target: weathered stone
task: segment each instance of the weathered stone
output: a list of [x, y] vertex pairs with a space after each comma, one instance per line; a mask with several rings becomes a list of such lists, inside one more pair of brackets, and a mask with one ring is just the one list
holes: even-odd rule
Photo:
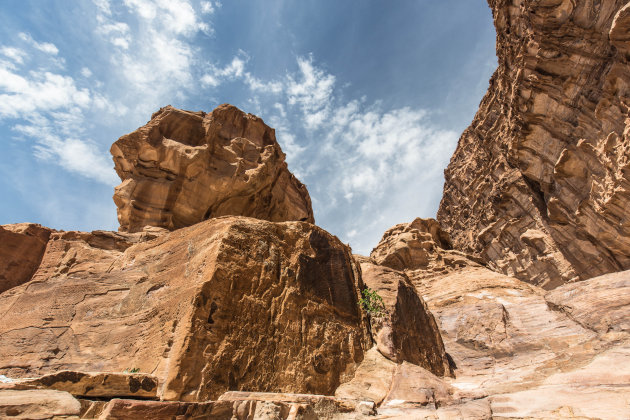
[[33, 377], [65, 370], [104, 372], [136, 368], [157, 377], [161, 387], [157, 396], [168, 400], [201, 401], [216, 397], [228, 389], [332, 394], [340, 383], [350, 378], [370, 340], [365, 316], [358, 306], [358, 292], [363, 286], [349, 249], [331, 235], [309, 223], [297, 222], [275, 223], [243, 217], [221, 217], [170, 233], [156, 233], [151, 241], [145, 232], [132, 234], [63, 232], [52, 235], [41, 264], [32, 281], [0, 294], [0, 373], [12, 378]]
[[433, 316], [429, 311], [426, 305], [404, 273], [371, 263], [369, 259], [358, 257], [361, 264], [362, 277], [365, 285], [376, 292], [383, 299], [384, 307], [382, 313], [371, 318], [371, 325], [372, 335], [379, 351], [385, 356], [395, 362], [400, 363], [407, 361], [420, 366], [439, 376], [451, 375], [451, 372], [439, 331]]
[[335, 392], [335, 397], [359, 400], [370, 400], [379, 405], [386, 398], [392, 383], [392, 378], [396, 370], [397, 364], [386, 358], [378, 351], [377, 347], [373, 347], [366, 354], [364, 359], [359, 366], [351, 380], [339, 386]]
[[29, 378], [13, 380], [7, 383], [0, 383], [0, 390], [5, 389], [23, 390], [28, 389], [52, 389], [60, 391], [65, 391], [77, 397], [105, 397], [109, 398], [118, 397], [147, 398], [157, 399], [158, 382], [156, 378], [150, 375], [134, 373], [89, 373], [69, 371], [63, 371], [36, 378]]
[[458, 269], [465, 266], [476, 265], [479, 260], [455, 250], [451, 250], [448, 235], [442, 231], [435, 219], [425, 219], [417, 218], [410, 223], [398, 224], [386, 231], [378, 245], [372, 250], [370, 257], [377, 264], [400, 271], [409, 270], [420, 270], [427, 275], [431, 273], [444, 273]]
[[312, 394], [278, 393], [250, 392], [228, 391], [219, 397], [218, 401], [249, 401], [261, 403], [281, 403], [290, 405], [292, 407], [298, 406], [311, 407], [316, 418], [326, 418], [337, 414], [346, 413], [359, 412], [364, 405], [362, 400], [357, 400], [350, 398], [343, 398]]
[[630, 121], [627, 114], [630, 91], [629, 41], [630, 17], [627, 2], [619, 0], [588, 1], [521, 1], [489, 0], [497, 33], [498, 68], [490, 81], [490, 86], [471, 125], [463, 134], [445, 174], [446, 182], [437, 219], [450, 235], [454, 248], [481, 257], [493, 269], [549, 289], [564, 283], [630, 268], [630, 220], [627, 209], [630, 204]]
[[372, 400], [379, 408], [378, 410], [380, 414], [383, 408], [392, 409], [396, 407], [397, 409], [414, 407], [433, 406], [453, 403], [453, 394], [455, 390], [444, 380], [434, 375], [422, 367], [405, 362], [397, 364], [385, 358], [375, 347], [368, 351], [364, 360], [355, 373], [354, 378], [350, 381], [341, 385], [335, 393], [335, 397], [357, 400]]
[[55, 390], [0, 390], [0, 417], [4, 419], [8, 418], [15, 419], [25, 419], [34, 420], [60, 418], [71, 418], [78, 419], [82, 405], [73, 397], [69, 393]]
[[234, 419], [241, 420], [250, 420], [245, 416], [234, 416], [233, 404], [227, 401], [215, 402], [215, 401], [199, 403], [185, 402], [150, 401], [119, 399], [113, 399], [106, 404], [103, 410], [99, 415], [98, 420], [124, 420], [128, 419], [141, 420], [158, 420], [189, 419], [200, 420], [205, 419], [228, 420]]
[[19, 285], [29, 281], [39, 266], [46, 247], [51, 230], [36, 224], [24, 223], [0, 226], [0, 293]]
[[[494, 415], [510, 418], [557, 418], [567, 413], [586, 418], [617, 418], [626, 409], [630, 394], [630, 336], [624, 327], [612, 328], [628, 311], [627, 300], [630, 289], [606, 278], [596, 278], [563, 286], [546, 294], [542, 289], [480, 267], [469, 267], [456, 272], [430, 278], [421, 276], [414, 282], [435, 315], [441, 330], [446, 350], [456, 364], [455, 379], [449, 383], [456, 389], [455, 398], [489, 395], [489, 402]], [[596, 323], [595, 318], [603, 318], [601, 323]], [[407, 272], [413, 281], [413, 272]], [[583, 296], [589, 296], [587, 305]]]
[[591, 329], [601, 334], [611, 332], [630, 332], [630, 272], [625, 271], [605, 275], [589, 280], [588, 284], [576, 283], [568, 284], [555, 289], [545, 295], [546, 303], [554, 309], [563, 311], [571, 318], [586, 328]]
[[145, 226], [158, 226], [171, 230], [194, 224], [209, 218], [227, 215], [248, 216], [277, 222], [288, 221], [314, 221], [310, 198], [306, 187], [290, 173], [285, 162], [285, 156], [275, 138], [275, 132], [256, 116], [244, 113], [235, 107], [226, 104], [220, 106], [210, 113], [184, 111], [168, 106], [153, 114], [151, 120], [144, 126], [116, 141], [111, 148], [116, 170], [123, 182], [117, 187], [114, 195], [121, 231], [137, 232]]

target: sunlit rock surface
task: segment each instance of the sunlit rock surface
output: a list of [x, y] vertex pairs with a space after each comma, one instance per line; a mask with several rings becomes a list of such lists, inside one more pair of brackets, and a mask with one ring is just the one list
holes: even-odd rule
[[370, 344], [367, 321], [358, 304], [358, 293], [362, 286], [358, 268], [348, 248], [333, 236], [309, 223], [299, 222], [276, 223], [241, 217], [221, 217], [173, 232], [162, 229], [135, 233], [93, 232], [58, 232], [51, 235], [40, 266], [30, 281], [0, 294], [0, 374], [10, 378], [34, 377], [65, 370], [89, 372], [121, 372], [129, 368], [153, 375], [159, 382], [158, 396], [167, 400], [203, 401], [217, 397], [226, 390], [301, 392], [331, 395], [340, 383], [350, 378]]
[[155, 113], [146, 125], [116, 141], [111, 148], [116, 171], [123, 182], [116, 188], [114, 196], [121, 231], [137, 232], [146, 226], [162, 227], [172, 230], [191, 225], [210, 218], [227, 215], [246, 216], [277, 222], [288, 221], [314, 221], [308, 189], [286, 168], [285, 156], [275, 138], [275, 131], [254, 115], [246, 114], [233, 106], [225, 104], [218, 107], [210, 113], [185, 111], [168, 106]]
[[498, 69], [490, 80], [490, 86], [471, 125], [463, 134], [445, 174], [446, 180], [438, 220], [447, 231], [455, 248], [480, 257], [494, 269], [548, 289], [570, 282], [630, 268], [630, 165], [628, 105], [630, 101], [630, 38], [630, 10], [625, 1], [518, 1], [490, 0], [497, 34]]
[[410, 267], [399, 266], [426, 302], [436, 321], [456, 378], [431, 378], [409, 363], [412, 373], [406, 381], [396, 379], [402, 368], [369, 352], [352, 381], [338, 389], [337, 396], [364, 396], [381, 401], [377, 412], [385, 418], [478, 418], [592, 418], [613, 419], [626, 417], [630, 398], [630, 336], [630, 270], [564, 285], [550, 291], [493, 271], [459, 253], [456, 264], [445, 264], [445, 258], [451, 251], [442, 249], [436, 239], [442, 236], [431, 232], [432, 221], [416, 221], [389, 229], [373, 253], [388, 261], [401, 262], [401, 258], [391, 259], [387, 255], [414, 255], [413, 249], [423, 249], [422, 258], [406, 258]]

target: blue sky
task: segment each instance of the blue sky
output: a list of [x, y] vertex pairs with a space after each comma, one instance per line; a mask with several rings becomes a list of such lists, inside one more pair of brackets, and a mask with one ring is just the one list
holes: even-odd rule
[[146, 123], [155, 110], [168, 104], [184, 109], [209, 111], [226, 102], [262, 117], [275, 130], [291, 170], [307, 185], [312, 198], [316, 223], [351, 245], [356, 253], [368, 254], [388, 227], [418, 217], [434, 217], [441, 197], [444, 170], [462, 131], [469, 125], [496, 66], [491, 12], [484, 0], [344, 0], [256, 1], [234, 0], [114, 0], [72, 1], [6, 0], [0, 3], [0, 153], [1, 196], [0, 223], [34, 222], [64, 230], [118, 229], [112, 188], [119, 183], [108, 150], [117, 138]]

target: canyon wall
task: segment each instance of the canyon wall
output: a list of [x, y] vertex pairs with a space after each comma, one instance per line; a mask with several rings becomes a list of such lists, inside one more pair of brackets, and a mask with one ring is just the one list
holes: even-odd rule
[[470, 127], [465, 130], [445, 174], [444, 194], [438, 213], [438, 221], [449, 234], [454, 248], [479, 257], [494, 270], [549, 289], [571, 282], [630, 268], [630, 218], [626, 209], [630, 203], [630, 122], [628, 115], [630, 80], [630, 2], [610, 0], [599, 1], [547, 0], [543, 1], [489, 0], [497, 32], [498, 68], [490, 81], [490, 86]]

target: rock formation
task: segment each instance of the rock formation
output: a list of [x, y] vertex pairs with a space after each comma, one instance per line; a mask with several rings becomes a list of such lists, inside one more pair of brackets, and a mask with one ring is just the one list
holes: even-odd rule
[[393, 361], [399, 363], [406, 361], [420, 366], [438, 376], [451, 375], [451, 370], [444, 349], [441, 337], [433, 316], [429, 311], [426, 305], [404, 273], [374, 264], [370, 259], [363, 257], [357, 257], [360, 262], [363, 281], [367, 287], [375, 291], [382, 298], [384, 306], [381, 314], [372, 317], [371, 324], [372, 336], [381, 354]]
[[498, 68], [490, 81], [490, 86], [471, 125], [463, 134], [445, 174], [446, 182], [437, 219], [449, 234], [455, 248], [480, 257], [493, 269], [549, 289], [565, 283], [630, 268], [630, 220], [627, 209], [630, 204], [630, 121], [627, 114], [630, 101], [630, 5], [618, 0], [578, 1], [490, 0], [497, 34]]
[[549, 291], [490, 270], [461, 253], [441, 248], [445, 236], [433, 228], [435, 221], [418, 219], [411, 223], [398, 225], [386, 232], [382, 240], [372, 253], [372, 259], [395, 264], [409, 279], [435, 316], [455, 377], [438, 378], [412, 364], [397, 365], [370, 351], [351, 381], [338, 388], [336, 396], [356, 398], [362, 394], [379, 402], [378, 413], [386, 418], [478, 418], [590, 418], [615, 419], [627, 416], [630, 396], [630, 326], [627, 322], [630, 302], [630, 271], [610, 274], [584, 281], [565, 285]]
[[0, 374], [13, 378], [40, 376], [61, 371], [120, 372], [129, 368], [153, 374], [161, 384], [157, 396], [167, 400], [202, 401], [215, 398], [227, 390], [299, 392], [332, 394], [338, 385], [350, 376], [370, 344], [365, 316], [358, 307], [358, 293], [362, 286], [359, 270], [346, 246], [321, 229], [304, 222], [275, 223], [243, 217], [221, 217], [172, 232], [110, 233], [55, 232], [51, 236], [39, 267], [31, 281], [0, 293]]
[[210, 113], [184, 111], [168, 106], [153, 114], [151, 120], [144, 126], [116, 141], [111, 148], [116, 171], [123, 182], [116, 188], [114, 200], [118, 208], [119, 230], [130, 232], [140, 231], [145, 226], [163, 227], [172, 230], [191, 225], [212, 217], [228, 215], [246, 216], [272, 221], [314, 221], [310, 198], [305, 186], [290, 173], [285, 162], [285, 156], [275, 138], [275, 132], [259, 118], [226, 104], [220, 106]]

